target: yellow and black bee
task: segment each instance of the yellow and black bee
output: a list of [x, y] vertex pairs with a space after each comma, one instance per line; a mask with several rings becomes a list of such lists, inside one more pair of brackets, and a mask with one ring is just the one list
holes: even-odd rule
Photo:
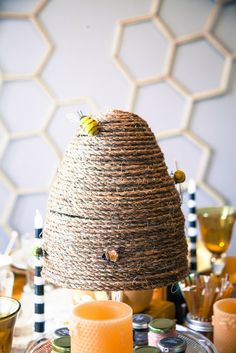
[[91, 136], [97, 134], [100, 130], [99, 122], [95, 120], [89, 116], [85, 115], [84, 116], [80, 110], [79, 114], [81, 118], [80, 121], [80, 125], [87, 134]]
[[33, 256], [39, 257], [43, 257], [44, 255], [43, 249], [40, 247], [35, 246], [33, 249]]

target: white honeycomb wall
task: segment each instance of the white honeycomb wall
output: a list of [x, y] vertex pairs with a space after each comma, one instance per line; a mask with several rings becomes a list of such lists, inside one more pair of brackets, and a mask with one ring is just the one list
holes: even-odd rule
[[[155, 133], [165, 155], [169, 171], [175, 170], [175, 163], [186, 171], [187, 179], [194, 178], [198, 184], [197, 201], [198, 206], [228, 203], [236, 206], [235, 174], [236, 170], [234, 159], [236, 145], [234, 136], [236, 129], [236, 6], [235, 1], [187, 0], [121, 0], [117, 1], [101, 0], [64, 1], [60, 0], [2, 0], [0, 4], [0, 120], [0, 250], [4, 248], [11, 230], [15, 229], [22, 233], [32, 231], [35, 208], [39, 208], [44, 215], [49, 187], [64, 149], [78, 126], [78, 122], [67, 119], [67, 114], [79, 110], [89, 113], [113, 107], [134, 111], [145, 118]], [[236, 233], [228, 254], [236, 254]], [[186, 210], [186, 193], [182, 209]]]

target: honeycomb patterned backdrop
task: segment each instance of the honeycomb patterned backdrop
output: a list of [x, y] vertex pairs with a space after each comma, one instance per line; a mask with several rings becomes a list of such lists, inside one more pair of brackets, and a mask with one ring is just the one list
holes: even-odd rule
[[[69, 118], [67, 114], [82, 110], [85, 114], [113, 108], [117, 108], [135, 112], [145, 118], [155, 133], [162, 149], [170, 172], [177, 166], [186, 171], [187, 179], [194, 178], [197, 184], [197, 206], [203, 206], [227, 203], [236, 206], [236, 165], [235, 161], [236, 137], [236, 1], [190, 0], [79, 0], [0, 0], [0, 137], [0, 249], [4, 250], [12, 230], [16, 229], [20, 234], [33, 231], [33, 219], [36, 207], [45, 215], [48, 190], [64, 150], [78, 126], [78, 120]], [[236, 233], [234, 239], [228, 253], [236, 255]], [[186, 213], [186, 192], [183, 196], [183, 209]], [[187, 182], [182, 188], [186, 191]]]

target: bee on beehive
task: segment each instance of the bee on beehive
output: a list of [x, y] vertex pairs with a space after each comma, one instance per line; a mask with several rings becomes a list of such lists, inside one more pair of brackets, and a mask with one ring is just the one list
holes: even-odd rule
[[80, 125], [87, 134], [91, 136], [97, 134], [100, 130], [99, 122], [87, 115], [83, 115], [81, 111], [80, 110], [79, 114], [81, 118], [80, 119]]

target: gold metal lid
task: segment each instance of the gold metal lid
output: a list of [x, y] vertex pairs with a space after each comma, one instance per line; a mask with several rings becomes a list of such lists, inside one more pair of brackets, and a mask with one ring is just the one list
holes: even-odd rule
[[156, 319], [151, 321], [149, 325], [149, 328], [151, 332], [158, 333], [164, 333], [169, 331], [173, 329], [174, 328], [176, 323], [175, 320], [168, 319], [162, 318], [164, 319]]

